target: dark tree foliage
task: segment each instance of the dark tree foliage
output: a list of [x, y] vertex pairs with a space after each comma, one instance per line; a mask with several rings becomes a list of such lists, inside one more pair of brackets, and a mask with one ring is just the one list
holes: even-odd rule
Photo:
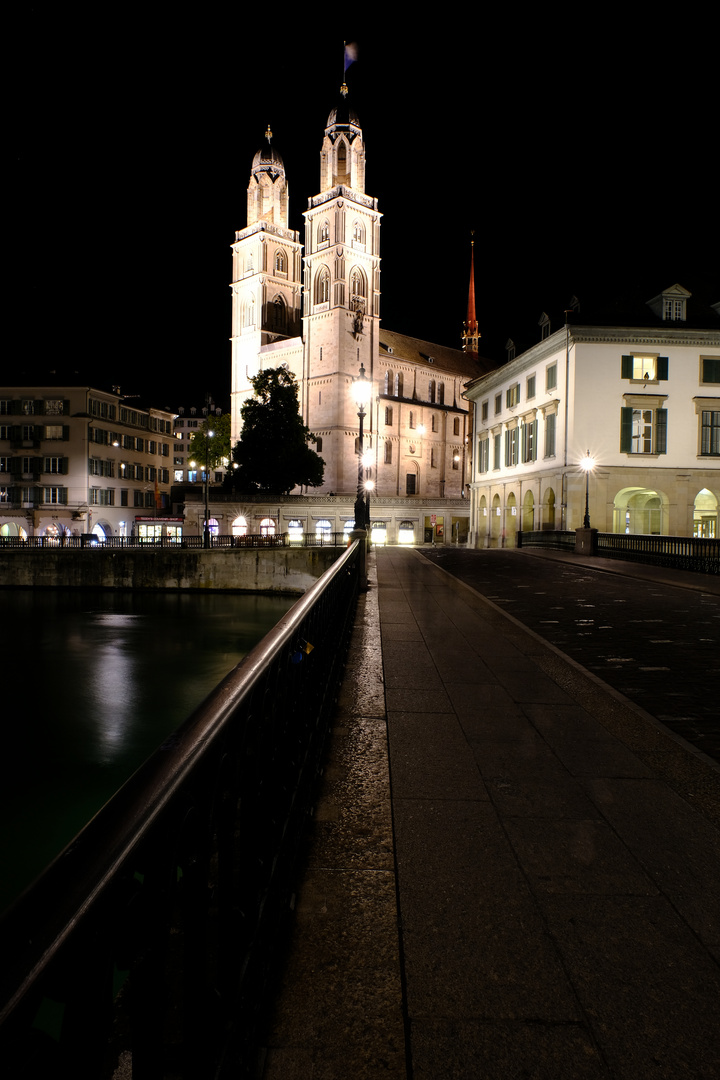
[[287, 494], [296, 486], [319, 486], [323, 482], [324, 460], [306, 445], [315, 438], [303, 424], [299, 412], [297, 383], [292, 373], [283, 367], [263, 371], [251, 379], [255, 397], [246, 401], [241, 410], [243, 425], [240, 439], [233, 451], [233, 458], [238, 467], [232, 476], [233, 485], [241, 491]]
[[[231, 423], [230, 413], [226, 413], [218, 417], [212, 417], [203, 421], [200, 426], [191, 436], [188, 448], [188, 460], [195, 460], [199, 469], [204, 469], [206, 458], [206, 449], [209, 469], [215, 469], [230, 457]], [[208, 439], [208, 431], [213, 433]]]

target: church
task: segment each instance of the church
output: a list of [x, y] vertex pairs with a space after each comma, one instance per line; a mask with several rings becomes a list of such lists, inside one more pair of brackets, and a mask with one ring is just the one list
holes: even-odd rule
[[463, 349], [453, 349], [384, 329], [381, 324], [380, 211], [376, 200], [365, 191], [366, 156], [362, 129], [344, 83], [337, 106], [330, 111], [321, 146], [319, 193], [307, 201], [304, 243], [288, 223], [288, 178], [268, 127], [265, 143], [253, 159], [247, 198], [247, 226], [237, 232], [233, 248], [232, 303], [232, 443], [240, 438], [242, 405], [252, 394], [251, 378], [261, 370], [286, 365], [297, 379], [302, 420], [317, 439], [314, 448], [325, 461], [324, 483], [313, 494], [349, 494], [356, 490], [358, 474], [356, 443], [359, 430], [358, 410], [350, 390], [362, 369], [373, 385], [364, 423], [364, 449], [375, 496], [408, 499], [464, 499], [469, 478], [469, 407], [462, 394], [466, 385], [496, 365], [479, 357], [472, 282]]

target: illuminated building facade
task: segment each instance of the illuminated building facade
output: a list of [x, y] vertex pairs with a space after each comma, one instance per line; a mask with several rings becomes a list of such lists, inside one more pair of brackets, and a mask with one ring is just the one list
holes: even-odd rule
[[471, 546], [483, 547], [514, 545], [517, 531], [576, 529], [583, 524], [586, 480], [582, 459], [595, 459], [589, 478], [590, 525], [603, 532], [717, 537], [720, 491], [720, 305], [694, 312], [691, 293], [676, 284], [642, 306], [629, 326], [589, 320], [578, 310], [568, 311], [568, 324], [553, 332], [546, 314], [540, 319], [541, 342], [515, 357], [510, 341], [508, 363], [472, 383], [466, 392], [474, 411], [474, 449], [471, 486]]
[[137, 518], [169, 513], [174, 447], [174, 413], [150, 408], [139, 408], [117, 394], [84, 387], [33, 387], [0, 388], [0, 536], [15, 537], [37, 536], [58, 537], [94, 532], [98, 538], [133, 535]]
[[365, 445], [372, 461], [370, 468], [377, 494], [396, 497], [463, 498], [466, 493], [468, 450], [468, 406], [461, 393], [465, 384], [489, 368], [474, 352], [452, 349], [382, 329], [380, 319], [380, 243], [381, 217], [376, 200], [365, 192], [365, 148], [359, 118], [344, 96], [329, 114], [321, 148], [320, 193], [309, 200], [305, 218], [304, 256], [299, 234], [288, 227], [288, 188], [284, 165], [267, 132], [267, 144], [254, 157], [248, 191], [246, 228], [237, 232], [233, 246], [232, 383], [232, 444], [240, 437], [242, 404], [252, 393], [250, 378], [262, 369], [286, 364], [298, 381], [302, 420], [317, 438], [316, 450], [326, 463], [322, 493], [348, 493], [356, 488], [358, 472], [356, 446], [359, 417], [349, 389], [361, 366], [374, 385], [365, 425]]

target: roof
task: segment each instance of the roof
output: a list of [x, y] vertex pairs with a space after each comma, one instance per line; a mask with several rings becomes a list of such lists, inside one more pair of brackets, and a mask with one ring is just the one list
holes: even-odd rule
[[464, 379], [475, 379], [498, 367], [495, 361], [453, 348], [429, 342], [381, 328], [379, 336], [380, 340], [380, 358], [390, 361], [397, 360], [427, 367], [430, 363], [439, 370]]

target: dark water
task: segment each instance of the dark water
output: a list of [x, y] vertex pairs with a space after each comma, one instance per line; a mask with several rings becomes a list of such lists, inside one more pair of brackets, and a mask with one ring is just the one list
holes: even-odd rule
[[186, 595], [1, 591], [0, 596], [0, 722], [2, 733], [0, 760], [0, 911], [29, 884], [172, 730], [176, 728], [238, 662], [263, 637], [294, 602], [289, 598], [218, 594]]

